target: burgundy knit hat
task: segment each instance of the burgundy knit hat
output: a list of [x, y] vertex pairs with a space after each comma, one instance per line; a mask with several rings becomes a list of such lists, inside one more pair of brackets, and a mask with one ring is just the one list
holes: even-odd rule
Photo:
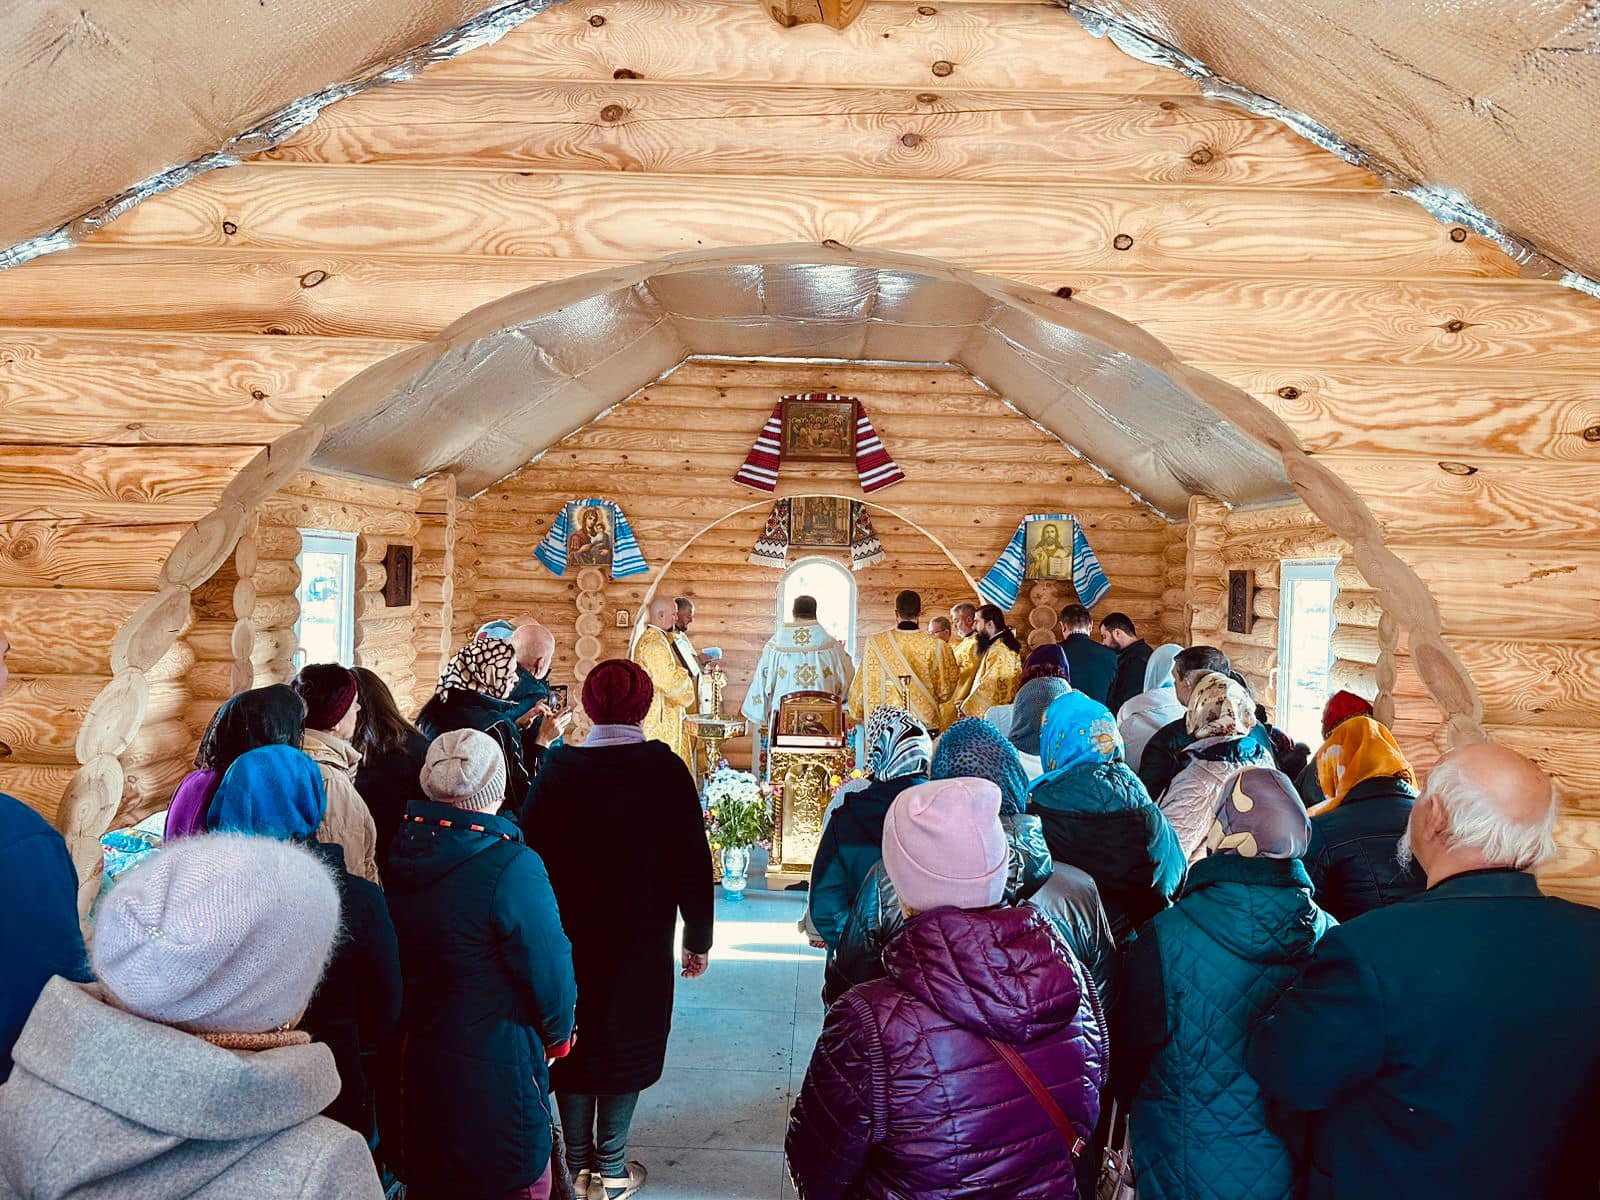
[[639, 724], [649, 710], [654, 694], [653, 685], [647, 673], [635, 663], [620, 659], [610, 659], [597, 664], [586, 677], [582, 691], [582, 705], [594, 724]]
[[311, 664], [301, 669], [292, 682], [295, 690], [306, 705], [307, 711], [304, 724], [307, 729], [324, 731], [333, 729], [348, 712], [357, 697], [358, 681], [354, 672], [338, 664]]
[[1347, 690], [1341, 690], [1334, 693], [1328, 700], [1324, 709], [1322, 720], [1322, 730], [1324, 738], [1328, 737], [1337, 726], [1347, 719], [1357, 716], [1371, 716], [1374, 711], [1373, 704], [1357, 694]]

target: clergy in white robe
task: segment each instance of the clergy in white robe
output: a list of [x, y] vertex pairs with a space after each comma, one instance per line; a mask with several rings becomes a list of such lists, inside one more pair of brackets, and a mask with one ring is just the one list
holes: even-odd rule
[[741, 710], [751, 725], [751, 732], [759, 737], [763, 753], [768, 739], [766, 728], [777, 712], [783, 696], [796, 691], [826, 691], [844, 698], [854, 674], [854, 666], [843, 644], [832, 637], [816, 620], [816, 600], [804, 595], [795, 599], [792, 620], [780, 628], [765, 646]]

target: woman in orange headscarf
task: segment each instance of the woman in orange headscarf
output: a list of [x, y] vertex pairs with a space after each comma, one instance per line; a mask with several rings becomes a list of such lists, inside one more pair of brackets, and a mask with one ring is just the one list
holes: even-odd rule
[[1413, 864], [1403, 869], [1397, 859], [1396, 848], [1408, 824], [1417, 789], [1416, 776], [1390, 731], [1370, 716], [1352, 716], [1335, 727], [1316, 756], [1315, 767], [1325, 800], [1311, 807], [1312, 841], [1304, 860], [1317, 889], [1317, 904], [1342, 921], [1421, 892], [1426, 882]]

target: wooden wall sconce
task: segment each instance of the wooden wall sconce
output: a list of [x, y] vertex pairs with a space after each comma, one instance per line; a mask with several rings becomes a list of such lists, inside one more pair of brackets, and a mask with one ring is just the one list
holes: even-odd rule
[[1254, 611], [1254, 601], [1256, 593], [1255, 575], [1253, 570], [1229, 570], [1228, 575], [1227, 612], [1226, 628], [1230, 633], [1248, 634], [1252, 631], [1255, 618]]
[[769, 14], [781, 27], [790, 28], [797, 25], [820, 23], [836, 29], [842, 29], [850, 24], [859, 14], [865, 6], [866, 0], [766, 0]]
[[406, 607], [412, 603], [413, 546], [390, 543], [386, 548], [384, 559], [386, 576], [382, 595], [387, 607]]

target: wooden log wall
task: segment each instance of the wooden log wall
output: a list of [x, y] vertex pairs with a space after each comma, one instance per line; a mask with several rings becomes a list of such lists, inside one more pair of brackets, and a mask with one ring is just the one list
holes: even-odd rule
[[[1379, 622], [1382, 612], [1379, 597], [1348, 558], [1349, 549], [1302, 504], [1235, 513], [1213, 500], [1197, 497], [1190, 503], [1187, 543], [1190, 556], [1189, 617], [1192, 644], [1211, 644], [1221, 648], [1267, 709], [1276, 715], [1279, 630], [1280, 566], [1287, 559], [1338, 558], [1331, 687], [1347, 689], [1374, 701], [1378, 696]], [[1254, 624], [1248, 635], [1227, 630], [1227, 578], [1230, 570], [1250, 570], [1255, 573]], [[1414, 735], [1431, 743], [1438, 723]]]
[[[528, 611], [558, 632], [557, 678], [571, 676], [578, 613], [573, 578], [555, 579], [531, 554], [563, 502], [599, 495], [621, 502], [653, 573], [607, 584], [601, 636], [604, 657], [626, 654], [630, 630], [616, 626], [617, 609], [636, 614], [652, 583], [660, 596], [686, 595], [696, 600], [695, 642], [725, 649], [731, 708], [741, 703], [762, 646], [773, 630], [780, 572], [746, 562], [771, 508], [771, 500], [732, 481], [779, 395], [803, 391], [832, 391], [861, 398], [877, 432], [908, 478], [872, 497], [874, 529], [889, 555], [886, 562], [858, 573], [858, 628], [863, 636], [893, 623], [893, 597], [907, 586], [922, 593], [928, 617], [961, 600], [977, 601], [972, 582], [992, 566], [1026, 512], [1067, 511], [1077, 514], [1113, 585], [1099, 611], [1117, 608], [1150, 625], [1159, 623], [1165, 580], [1164, 551], [1172, 536], [1168, 524], [962, 372], [951, 369], [691, 362], [549, 451], [541, 460], [467, 506], [475, 537], [456, 546], [457, 586], [474, 594], [478, 621]], [[780, 471], [779, 495], [814, 493], [862, 497], [853, 463], [791, 463]], [[1031, 601], [1026, 590], [1011, 618], [1022, 638], [1029, 636]], [[792, 550], [790, 563], [812, 551]], [[848, 563], [846, 550], [828, 555]]]
[[[1450, 700], [1464, 722], [1537, 757], [1565, 781], [1575, 815], [1563, 828], [1565, 890], [1600, 900], [1600, 552], [1591, 547], [1600, 444], [1600, 302], [1534, 278], [1468, 230], [1451, 228], [1268, 120], [1201, 97], [1192, 82], [1127, 57], [1050, 4], [875, 0], [848, 29], [780, 28], [756, 5], [705, 7], [690, 0], [600, 0], [556, 7], [501, 40], [412, 81], [339, 103], [274, 154], [150, 200], [76, 249], [0, 273], [0, 618], [11, 635], [16, 683], [0, 707], [0, 786], [51, 813], [76, 765], [86, 770], [74, 804], [89, 825], [122, 802], [125, 722], [107, 719], [84, 746], [72, 745], [86, 708], [109, 681], [139, 696], [185, 622], [188, 588], [207, 579], [279, 472], [298, 470], [321, 431], [258, 458], [353, 373], [432, 335], [468, 311], [523, 287], [693, 248], [826, 239], [927, 255], [1056, 290], [1140, 324], [1190, 363], [1248, 391], [1278, 416], [1321, 466], [1347, 480], [1438, 601], [1428, 629], [1470, 669], [1480, 697]], [[214, 512], [227, 487], [227, 512], [184, 543], [181, 570], [161, 565], [194, 521]], [[452, 641], [480, 615], [459, 578]]]
[[264, 543], [257, 571], [256, 633], [261, 645], [253, 656], [253, 686], [285, 681], [294, 673], [294, 626], [300, 612], [296, 595], [300, 572], [295, 566], [302, 528], [357, 533], [355, 662], [382, 675], [405, 710], [416, 689], [418, 599], [414, 581], [412, 605], [389, 609], [383, 600], [385, 550], [391, 541], [417, 546], [423, 527], [419, 493], [408, 489], [351, 481], [313, 472], [302, 472], [262, 507], [261, 529], [277, 531]]

